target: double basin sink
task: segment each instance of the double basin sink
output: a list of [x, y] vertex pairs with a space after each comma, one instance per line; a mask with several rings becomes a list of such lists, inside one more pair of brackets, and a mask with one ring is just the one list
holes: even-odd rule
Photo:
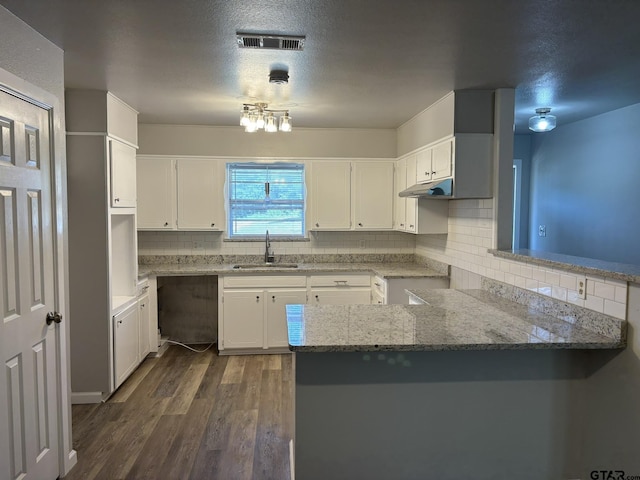
[[270, 268], [289, 269], [293, 269], [298, 268], [298, 264], [290, 263], [248, 263], [246, 264], [239, 264], [233, 265], [232, 269], [249, 269]]

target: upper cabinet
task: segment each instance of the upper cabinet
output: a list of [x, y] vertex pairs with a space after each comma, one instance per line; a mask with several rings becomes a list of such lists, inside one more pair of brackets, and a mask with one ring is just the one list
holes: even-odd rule
[[310, 228], [312, 230], [351, 230], [351, 163], [343, 161], [315, 161], [312, 166], [311, 185], [310, 193], [312, 202]]
[[111, 172], [111, 207], [136, 207], [136, 149], [131, 146], [112, 139], [109, 142], [109, 148]]
[[394, 166], [393, 162], [381, 161], [374, 161], [370, 162], [353, 162], [353, 187], [352, 191], [354, 230], [389, 230], [393, 228], [393, 189], [394, 185], [393, 178]]
[[177, 172], [177, 229], [194, 230], [224, 230], [223, 194], [224, 181], [219, 170], [220, 162], [203, 159], [179, 159], [176, 166]]
[[391, 230], [393, 226], [393, 196], [394, 184], [393, 177], [394, 163], [390, 161], [320, 161], [313, 161], [310, 193], [311, 209], [310, 230]]
[[137, 226], [138, 230], [176, 230], [176, 215], [175, 200], [176, 196], [175, 175], [175, 160], [166, 158], [157, 158], [137, 157], [137, 189], [138, 193]]
[[218, 231], [224, 230], [224, 176], [221, 170], [221, 162], [214, 159], [177, 159], [140, 156], [137, 160], [138, 219], [138, 230], [165, 230]]

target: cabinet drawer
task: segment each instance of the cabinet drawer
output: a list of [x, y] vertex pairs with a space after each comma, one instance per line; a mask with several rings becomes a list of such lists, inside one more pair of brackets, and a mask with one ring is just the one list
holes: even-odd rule
[[361, 286], [365, 286], [369, 287], [371, 284], [371, 276], [367, 274], [351, 274], [347, 275], [335, 274], [330, 274], [326, 275], [315, 275], [310, 278], [310, 286], [312, 287]]
[[234, 288], [257, 287], [261, 288], [282, 287], [306, 287], [306, 276], [283, 276], [275, 275], [253, 276], [233, 275], [235, 276], [223, 276], [224, 288]]

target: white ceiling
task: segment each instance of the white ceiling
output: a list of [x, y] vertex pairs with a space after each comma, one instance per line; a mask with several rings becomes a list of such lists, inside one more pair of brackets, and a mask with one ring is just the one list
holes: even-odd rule
[[[640, 0], [242, 0], [0, 0], [1, 4], [65, 50], [65, 83], [68, 88], [108, 89], [140, 111], [140, 123], [236, 125], [242, 102], [267, 101], [274, 107], [288, 107], [297, 127], [340, 127], [395, 128], [452, 90], [515, 87], [517, 132], [526, 132], [526, 122], [536, 107], [551, 106], [561, 125], [640, 101]], [[303, 52], [238, 49], [235, 37], [236, 31], [307, 36]], [[289, 70], [289, 86], [269, 85], [268, 72], [276, 66]]]

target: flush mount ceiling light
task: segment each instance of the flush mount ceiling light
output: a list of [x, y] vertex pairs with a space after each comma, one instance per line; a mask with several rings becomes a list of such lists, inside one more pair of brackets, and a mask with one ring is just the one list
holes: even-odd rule
[[[241, 112], [240, 119], [240, 125], [245, 127], [245, 132], [255, 132], [262, 129], [266, 132], [272, 133], [277, 131], [286, 132], [290, 132], [292, 128], [291, 119], [288, 110], [280, 109], [269, 109], [267, 103], [257, 103], [251, 104], [245, 103]], [[276, 114], [281, 114], [277, 118]]]
[[553, 115], [549, 115], [551, 109], [546, 107], [544, 108], [539, 108], [535, 109], [536, 115], [529, 118], [529, 129], [535, 132], [545, 132], [553, 130], [556, 126], [556, 117]]

